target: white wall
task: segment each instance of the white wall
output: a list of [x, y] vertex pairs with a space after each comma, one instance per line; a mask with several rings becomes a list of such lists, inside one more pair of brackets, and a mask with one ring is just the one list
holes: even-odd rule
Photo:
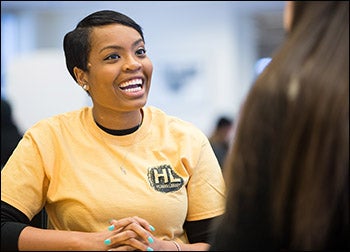
[[[237, 7], [235, 2], [225, 1], [214, 2], [210, 1], [158, 2], [147, 1], [135, 2], [116, 1], [106, 2], [88, 1], [79, 3], [80, 8], [70, 6], [68, 10], [63, 6], [49, 11], [39, 8], [34, 8], [17, 14], [19, 18], [18, 28], [23, 32], [18, 43], [21, 53], [12, 59], [6, 71], [6, 93], [13, 105], [14, 116], [21, 129], [25, 130], [37, 121], [48, 116], [74, 109], [90, 104], [85, 92], [80, 89], [69, 75], [65, 67], [62, 46], [63, 34], [73, 29], [79, 20], [93, 11], [111, 8], [129, 15], [143, 27], [148, 53], [154, 64], [153, 80], [148, 104], [158, 106], [167, 112], [193, 122], [209, 136], [218, 115], [223, 114], [235, 116], [254, 78], [254, 65], [257, 59], [256, 50], [255, 26], [250, 16], [242, 9]], [[179, 80], [182, 85], [176, 92], [170, 89], [167, 71], [171, 71], [176, 77], [176, 73], [183, 73], [192, 69], [195, 73], [191, 75], [178, 74]], [[23, 29], [27, 24], [31, 25], [29, 29]], [[67, 3], [77, 4], [75, 1]]]
[[11, 102], [13, 109], [13, 116], [21, 131], [23, 132], [32, 125], [39, 120], [56, 114], [79, 108], [88, 102], [87, 94], [75, 83], [66, 70], [63, 52], [56, 49], [43, 49], [24, 54], [11, 63], [8, 69], [7, 92], [7, 96]]

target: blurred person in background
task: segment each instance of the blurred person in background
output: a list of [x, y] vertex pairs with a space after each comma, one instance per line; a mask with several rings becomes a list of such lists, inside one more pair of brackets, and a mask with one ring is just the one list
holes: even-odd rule
[[209, 138], [209, 140], [218, 160], [221, 167], [222, 169], [226, 156], [226, 155], [229, 149], [232, 130], [233, 128], [233, 120], [225, 116], [220, 116], [217, 120], [214, 130]]
[[286, 3], [284, 22], [287, 32], [285, 41], [276, 52], [270, 63], [251, 88], [238, 119], [234, 142], [224, 170], [224, 177], [228, 187], [227, 193], [226, 211], [221, 220], [215, 223], [215, 233], [210, 250], [214, 251], [259, 250], [283, 250], [306, 251], [349, 250], [349, 54], [349, 1], [325, 1], [319, 2], [295, 1]]
[[11, 155], [13, 151], [22, 137], [22, 135], [15, 122], [13, 118], [12, 111], [12, 107], [9, 101], [3, 98], [1, 98], [1, 170]]
[[[12, 108], [11, 104], [6, 98], [1, 98], [1, 169], [3, 168], [10, 157], [12, 153], [21, 139], [23, 135], [17, 126], [13, 117]], [[43, 221], [45, 217], [45, 212], [44, 210], [34, 216], [30, 223], [30, 225], [38, 227], [42, 227]]]
[[[145, 106], [150, 88], [153, 66], [147, 55], [142, 28], [130, 18], [116, 11], [102, 10], [91, 14], [80, 21], [75, 29], [65, 35], [63, 42], [67, 68], [73, 78], [92, 99], [92, 106], [61, 114], [40, 121], [25, 132], [24, 136], [1, 172], [1, 250], [96, 250], [149, 251], [158, 250], [208, 250], [211, 222], [224, 213], [225, 185], [220, 167], [208, 139], [203, 132], [190, 123], [166, 114], [154, 106]], [[49, 229], [36, 228], [28, 225], [33, 216], [46, 208]]]

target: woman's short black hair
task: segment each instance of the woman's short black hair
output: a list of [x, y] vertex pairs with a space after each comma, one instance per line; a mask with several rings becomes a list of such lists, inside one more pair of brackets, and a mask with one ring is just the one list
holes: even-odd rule
[[109, 10], [103, 10], [92, 13], [80, 21], [77, 25], [75, 29], [67, 33], [64, 37], [63, 44], [66, 61], [66, 65], [69, 72], [75, 81], [77, 81], [73, 70], [75, 66], [87, 72], [87, 67], [88, 57], [91, 49], [90, 38], [90, 34], [93, 27], [106, 25], [111, 24], [119, 24], [127, 26], [135, 29], [141, 36], [144, 41], [144, 38], [141, 26], [137, 24], [134, 20], [123, 14], [115, 11]]

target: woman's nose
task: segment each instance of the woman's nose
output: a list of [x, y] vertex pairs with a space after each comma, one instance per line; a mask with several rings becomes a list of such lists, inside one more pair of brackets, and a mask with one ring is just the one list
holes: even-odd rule
[[142, 66], [142, 65], [139, 60], [131, 56], [129, 57], [128, 57], [123, 65], [123, 70], [126, 71], [135, 71], [139, 70]]

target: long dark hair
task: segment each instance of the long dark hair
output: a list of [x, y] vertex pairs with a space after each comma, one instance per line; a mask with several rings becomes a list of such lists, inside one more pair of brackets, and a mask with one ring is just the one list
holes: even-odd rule
[[225, 179], [228, 185], [226, 212], [216, 231], [210, 250], [283, 249], [300, 250], [349, 249], [349, 2], [345, 1], [309, 2], [305, 1], [295, 1], [291, 28], [284, 42], [274, 55], [272, 61], [254, 83], [243, 106], [238, 122], [233, 146], [224, 170]]

